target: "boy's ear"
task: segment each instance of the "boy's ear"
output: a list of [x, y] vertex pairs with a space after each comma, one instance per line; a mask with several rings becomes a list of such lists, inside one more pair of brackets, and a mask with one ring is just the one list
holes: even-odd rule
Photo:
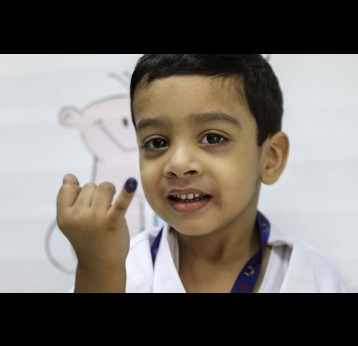
[[289, 149], [289, 141], [288, 137], [285, 133], [281, 132], [277, 132], [276, 134], [266, 140], [266, 141], [263, 145], [261, 167], [261, 181], [265, 184], [269, 185], [275, 183], [278, 179], [283, 171], [286, 165], [288, 157]]

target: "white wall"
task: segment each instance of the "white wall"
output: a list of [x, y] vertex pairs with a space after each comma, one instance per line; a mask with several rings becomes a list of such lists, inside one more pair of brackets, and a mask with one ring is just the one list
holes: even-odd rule
[[[74, 106], [80, 110], [97, 100], [129, 91], [116, 80], [108, 77], [109, 73], [131, 72], [139, 55], [0, 55], [0, 187], [0, 292], [64, 292], [73, 284], [73, 275], [66, 275], [53, 266], [47, 258], [44, 248], [45, 235], [55, 216], [55, 198], [63, 176], [67, 172], [75, 172], [83, 183], [91, 179], [93, 159], [77, 131], [60, 125], [58, 118], [59, 111], [65, 106]], [[358, 255], [354, 248], [358, 241], [358, 205], [357, 201], [358, 183], [358, 137], [355, 129], [358, 125], [358, 56], [334, 55], [278, 55], [272, 54], [271, 62], [280, 80], [285, 96], [285, 108], [284, 127], [291, 140], [291, 154], [287, 168], [279, 182], [273, 186], [263, 187], [260, 208], [275, 224], [284, 230], [301, 236], [330, 257], [358, 284]], [[56, 230], [51, 241], [53, 254], [65, 266], [72, 270], [75, 262], [68, 244], [60, 232]]]
[[339, 266], [354, 282], [358, 284], [358, 254], [356, 247], [358, 240], [358, 139], [357, 131], [358, 123], [358, 55], [272, 55], [272, 64], [281, 83], [285, 99], [284, 129], [289, 134], [291, 142], [290, 158], [286, 170], [278, 183], [273, 186], [263, 188], [260, 208], [268, 214], [273, 222], [285, 231], [298, 235], [312, 244], [335, 261]]

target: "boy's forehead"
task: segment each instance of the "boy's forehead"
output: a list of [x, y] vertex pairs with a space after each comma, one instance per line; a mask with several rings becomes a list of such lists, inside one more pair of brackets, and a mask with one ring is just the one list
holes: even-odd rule
[[135, 117], [137, 118], [147, 114], [152, 116], [158, 113], [165, 114], [170, 113], [175, 109], [184, 111], [187, 110], [193, 113], [199, 113], [207, 111], [218, 111], [238, 113], [250, 113], [244, 94], [242, 80], [231, 77], [212, 77], [192, 75], [188, 76], [174, 76], [158, 79], [148, 84], [143, 84], [137, 89], [133, 99], [133, 108]]

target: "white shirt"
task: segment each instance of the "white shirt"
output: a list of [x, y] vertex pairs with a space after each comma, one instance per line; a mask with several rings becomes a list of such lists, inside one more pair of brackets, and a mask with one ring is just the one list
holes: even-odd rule
[[[358, 292], [357, 288], [347, 280], [331, 262], [317, 251], [294, 236], [284, 235], [272, 226], [268, 243], [272, 248], [271, 254], [263, 281], [259, 290], [260, 293], [272, 293], [276, 292], [285, 293], [293, 292], [298, 293], [325, 293]], [[179, 251], [178, 242], [174, 232], [169, 231], [169, 226], [165, 225], [154, 266], [152, 260], [150, 248], [161, 228], [157, 228], [142, 232], [131, 240], [130, 250], [126, 261], [127, 277], [126, 292], [159, 293], [186, 293], [178, 273], [179, 259]]]

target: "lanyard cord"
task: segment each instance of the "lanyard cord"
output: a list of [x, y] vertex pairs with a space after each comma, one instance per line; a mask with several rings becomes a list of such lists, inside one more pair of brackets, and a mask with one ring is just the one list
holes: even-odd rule
[[246, 264], [240, 273], [233, 286], [231, 293], [252, 293], [253, 290], [261, 269], [264, 250], [265, 250], [268, 241], [270, 230], [270, 224], [263, 214], [259, 212], [257, 214], [256, 221], [259, 228], [260, 240], [261, 245], [259, 250]]
[[[258, 211], [257, 213], [256, 220], [259, 229], [260, 239], [260, 248], [258, 252], [249, 260], [241, 271], [232, 288], [231, 293], [251, 293], [253, 290], [261, 269], [263, 254], [267, 244], [270, 232], [270, 223], [263, 214]], [[159, 247], [163, 231], [163, 228], [162, 228], [155, 239], [151, 247], [151, 253], [153, 264], [154, 265], [156, 257]]]

